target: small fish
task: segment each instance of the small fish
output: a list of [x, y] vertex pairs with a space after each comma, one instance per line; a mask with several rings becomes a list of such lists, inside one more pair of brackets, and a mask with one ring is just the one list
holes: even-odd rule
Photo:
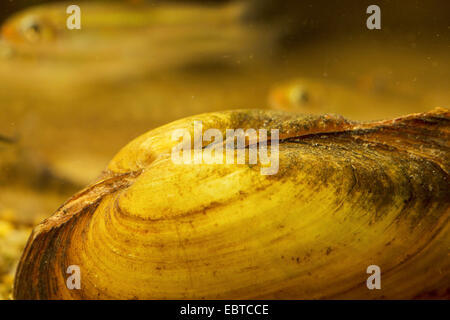
[[269, 94], [268, 103], [270, 108], [280, 110], [302, 113], [311, 113], [315, 114], [330, 113], [335, 113], [359, 120], [365, 120], [381, 118], [400, 115], [402, 113], [407, 113], [420, 112], [430, 107], [425, 103], [424, 98], [418, 94], [410, 92], [406, 90], [396, 90], [390, 87], [388, 83], [378, 81], [373, 85], [368, 85], [367, 81], [363, 81], [359, 79], [353, 83], [348, 83], [334, 82], [330, 80], [320, 80], [304, 78], [298, 78], [277, 86], [271, 90]]
[[125, 58], [130, 61], [136, 58], [142, 61], [164, 63], [167, 59], [171, 62], [191, 60], [201, 61], [207, 57], [212, 57], [223, 60], [225, 56], [248, 56], [250, 51], [255, 49], [254, 45], [266, 38], [268, 33], [262, 35], [257, 29], [243, 23], [241, 18], [246, 5], [240, 1], [221, 5], [175, 4], [152, 4], [108, 3], [91, 1], [77, 3], [81, 9], [81, 30], [69, 30], [66, 26], [67, 15], [66, 10], [69, 3], [52, 3], [29, 8], [9, 18], [1, 28], [2, 39], [14, 49], [16, 55], [28, 56], [36, 55], [71, 59], [75, 57], [94, 60], [102, 59]]

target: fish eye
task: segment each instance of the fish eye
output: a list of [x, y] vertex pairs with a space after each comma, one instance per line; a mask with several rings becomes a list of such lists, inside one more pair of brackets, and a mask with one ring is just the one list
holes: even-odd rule
[[22, 26], [22, 33], [25, 38], [29, 41], [34, 43], [40, 40], [41, 40], [42, 34], [42, 28], [41, 24], [37, 21], [33, 19], [25, 21], [24, 22]]
[[33, 32], [40, 33], [41, 29], [39, 25], [36, 23], [35, 23], [31, 25], [30, 24], [29, 29], [33, 31]]
[[295, 104], [299, 105], [308, 103], [310, 100], [310, 96], [308, 92], [305, 88], [296, 86], [292, 89], [289, 95], [290, 101]]
[[308, 103], [310, 99], [309, 93], [307, 91], [303, 90], [299, 98], [300, 99], [302, 103]]

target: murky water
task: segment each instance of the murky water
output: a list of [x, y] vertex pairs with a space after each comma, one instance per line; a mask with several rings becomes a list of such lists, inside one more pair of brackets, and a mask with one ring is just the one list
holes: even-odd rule
[[[273, 108], [306, 113], [337, 113], [354, 120], [372, 120], [390, 118], [410, 113], [426, 111], [438, 106], [450, 107], [450, 53], [448, 28], [423, 26], [423, 34], [406, 31], [389, 32], [388, 28], [372, 34], [362, 25], [353, 26], [350, 32], [329, 33], [329, 27], [318, 36], [299, 33], [288, 46], [282, 45], [276, 36], [277, 25], [245, 24], [232, 14], [226, 20], [226, 28], [217, 27], [201, 6], [193, 4], [197, 11], [194, 21], [151, 29], [140, 26], [138, 30], [117, 26], [106, 32], [92, 33], [83, 37], [83, 28], [78, 36], [50, 43], [26, 44], [5, 39], [0, 48], [0, 136], [14, 137], [14, 143], [0, 142], [0, 220], [0, 282], [11, 283], [11, 262], [4, 271], [1, 255], [11, 257], [9, 242], [27, 239], [21, 232], [51, 214], [74, 190], [94, 181], [117, 151], [133, 138], [153, 128], [190, 115], [213, 111], [243, 108]], [[163, 9], [174, 19], [182, 15], [177, 7]], [[217, 7], [215, 13], [219, 18], [230, 13]], [[98, 21], [102, 16], [101, 5], [93, 15]], [[5, 290], [0, 290], [0, 298], [6, 297]], [[86, 30], [94, 29], [87, 24]], [[154, 40], [144, 42], [143, 38]]]

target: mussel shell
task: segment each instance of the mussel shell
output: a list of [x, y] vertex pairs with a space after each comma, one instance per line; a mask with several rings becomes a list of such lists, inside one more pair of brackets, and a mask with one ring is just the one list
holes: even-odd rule
[[[413, 298], [449, 298], [449, 212], [449, 110], [437, 109], [428, 113], [411, 115], [392, 120], [367, 123], [352, 122], [336, 115], [311, 116], [269, 111], [247, 110], [206, 114], [184, 119], [151, 131], [133, 141], [116, 155], [98, 183], [90, 186], [70, 199], [51, 217], [35, 228], [21, 259], [15, 281], [14, 295], [16, 299], [222, 299]], [[173, 164], [170, 155], [172, 147], [178, 143], [170, 138], [174, 129], [185, 128], [192, 133], [194, 120], [203, 121], [203, 129], [252, 128], [280, 129], [279, 170], [276, 175], [261, 175], [260, 165], [236, 164]], [[382, 270], [381, 290], [369, 290], [366, 285], [368, 265], [378, 265]], [[78, 264], [81, 271], [81, 290], [69, 290], [66, 285], [67, 267]]]

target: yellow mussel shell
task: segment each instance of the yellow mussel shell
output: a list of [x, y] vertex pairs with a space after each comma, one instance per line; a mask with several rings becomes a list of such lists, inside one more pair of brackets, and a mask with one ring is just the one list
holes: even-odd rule
[[[34, 229], [21, 259], [15, 279], [14, 295], [15, 299], [235, 299], [402, 298], [449, 298], [449, 203], [449, 128], [450, 112], [444, 109], [436, 109], [431, 112], [406, 116], [392, 120], [364, 123], [349, 121], [339, 116], [327, 115], [311, 116], [272, 111], [244, 110], [205, 114], [180, 120], [151, 131], [134, 140], [116, 155], [99, 181], [72, 197], [52, 216]], [[171, 158], [172, 148], [180, 142], [172, 140], [173, 131], [180, 128], [193, 132], [193, 121], [202, 121], [203, 129], [216, 128], [223, 132], [229, 128], [279, 129], [279, 171], [273, 175], [261, 175], [260, 164], [174, 164]], [[381, 290], [369, 290], [366, 285], [368, 265], [378, 265], [381, 270]], [[81, 289], [67, 288], [67, 267], [77, 264], [81, 271]]]

